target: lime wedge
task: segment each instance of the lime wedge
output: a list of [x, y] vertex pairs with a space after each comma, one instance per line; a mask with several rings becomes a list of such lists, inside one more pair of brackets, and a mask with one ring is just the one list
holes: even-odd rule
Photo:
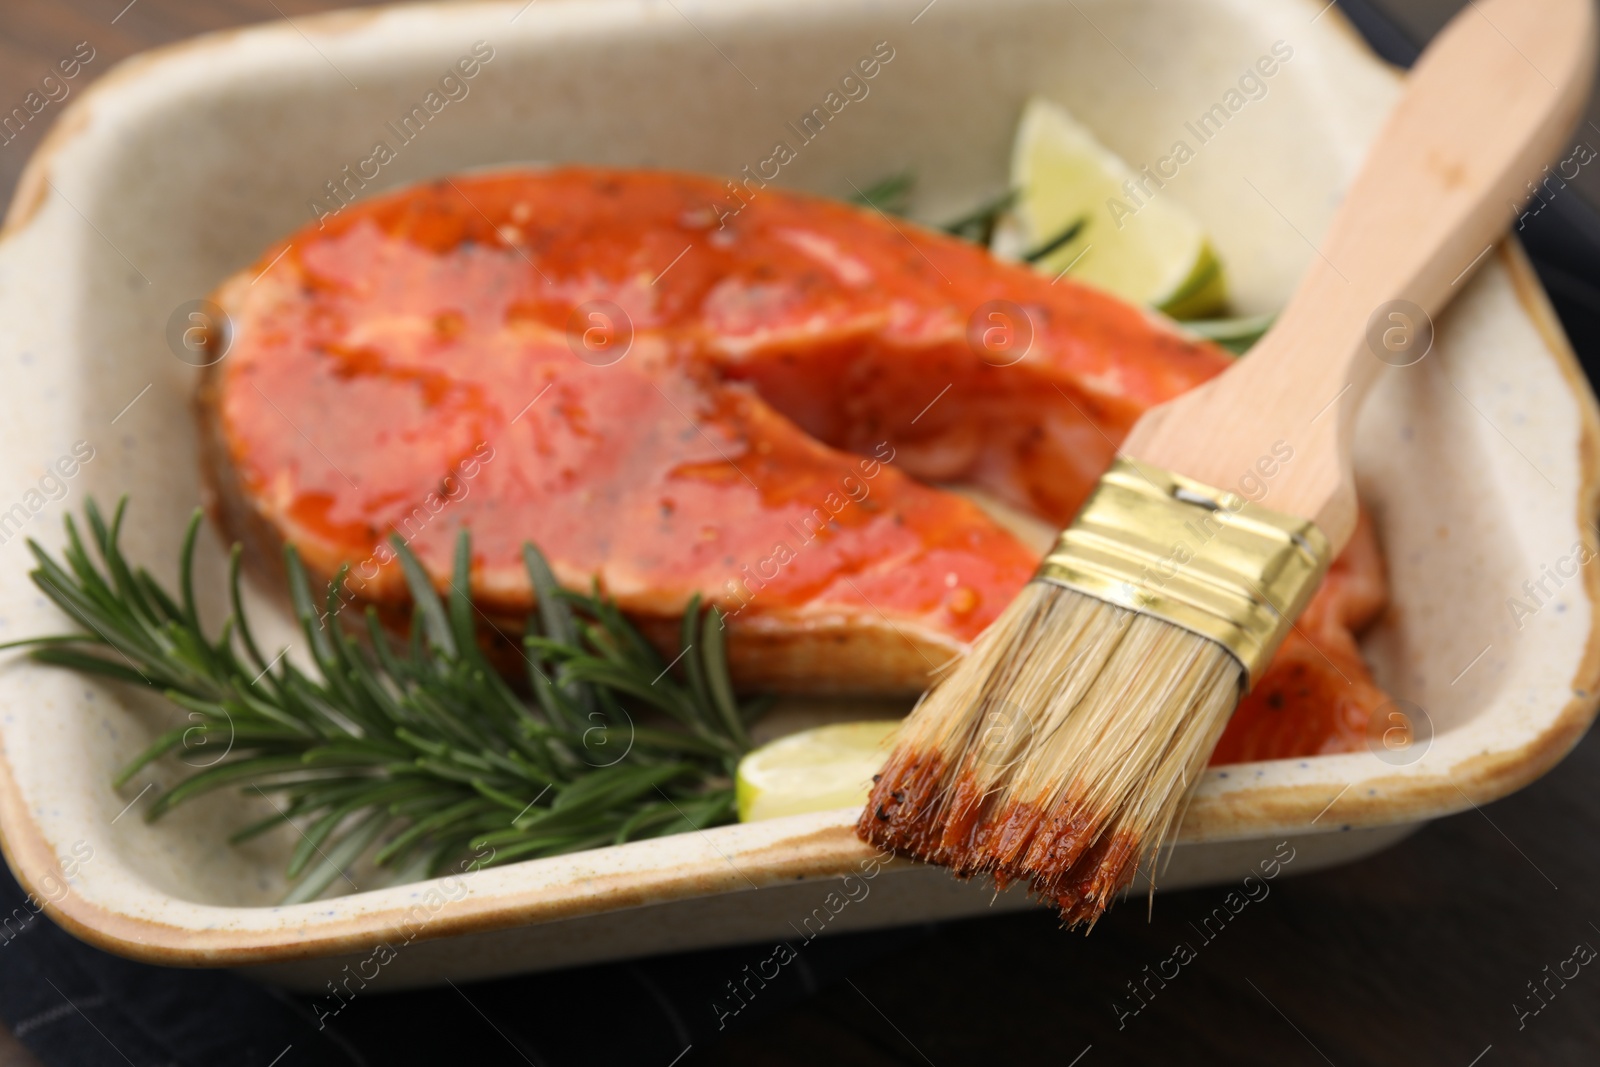
[[736, 776], [736, 797], [739, 820], [746, 822], [865, 804], [874, 776], [888, 757], [900, 720], [839, 723], [813, 728], [775, 740], [747, 754], [738, 765]]
[[1222, 267], [1199, 224], [1169, 194], [1156, 187], [1155, 181], [1133, 171], [1060, 106], [1036, 97], [1026, 104], [1013, 147], [1011, 181], [1019, 192], [1015, 210], [1016, 244], [1023, 251], [1048, 248], [1075, 225], [1080, 227], [1071, 240], [1052, 248], [1034, 262], [1039, 270], [1054, 275], [1070, 269], [1070, 278], [1103, 289], [1132, 302], [1152, 306], [1177, 319], [1201, 318], [1218, 313], [1227, 301]]
[[1182, 328], [1189, 333], [1210, 341], [1238, 355], [1243, 355], [1264, 336], [1276, 320], [1276, 314], [1271, 313], [1262, 315], [1219, 319], [1190, 320], [1184, 323]]

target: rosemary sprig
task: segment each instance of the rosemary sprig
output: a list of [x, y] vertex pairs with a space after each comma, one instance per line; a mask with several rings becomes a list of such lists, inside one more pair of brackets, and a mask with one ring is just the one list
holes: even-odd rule
[[1068, 224], [1060, 233], [1021, 255], [1022, 261], [1031, 264], [1038, 262], [1074, 240], [1086, 225], [1086, 220], [1081, 217]]
[[[343, 572], [329, 590], [326, 615], [317, 612], [307, 573], [292, 546], [285, 551], [290, 597], [315, 673], [304, 672], [283, 654], [267, 659], [252, 633], [240, 599], [241, 549], [235, 545], [229, 566], [232, 611], [214, 640], [202, 630], [194, 596], [194, 553], [201, 517], [197, 511], [183, 541], [177, 597], [124, 557], [117, 542], [127, 503], [122, 500], [108, 525], [92, 499], [84, 508], [93, 558], [70, 515], [65, 521], [67, 544], [59, 561], [33, 541], [34, 582], [83, 631], [19, 641], [37, 661], [158, 689], [188, 714], [190, 722], [163, 733], [118, 775], [119, 787], [153, 761], [184, 751], [209, 757], [152, 802], [148, 820], [218, 788], [236, 788], [268, 798], [276, 813], [233, 834], [238, 843], [291, 820], [300, 835], [286, 872], [294, 884], [285, 902], [316, 899], [363, 854], [402, 881], [435, 874], [470, 855], [473, 868], [702, 828], [732, 819], [735, 763], [750, 746], [747, 729], [766, 701], [737, 701], [727, 675], [720, 612], [691, 601], [683, 617], [680, 654], [672, 667], [598, 590], [587, 596], [560, 590], [538, 549], [525, 545], [525, 563], [539, 603], [523, 642], [534, 701], [519, 698], [480, 648], [478, 610], [469, 597], [470, 541], [464, 529], [456, 546], [450, 592], [442, 599], [400, 537], [393, 538], [415, 604], [409, 642], [391, 638], [369, 606], [362, 637], [320, 620], [331, 618]], [[648, 708], [664, 725], [635, 722]]]
[[876, 209], [891, 215], [905, 215], [909, 204], [910, 195], [915, 183], [914, 173], [905, 171], [880, 180], [864, 190], [859, 190], [850, 198], [850, 202], [863, 206]]
[[[938, 227], [944, 232], [983, 247], [990, 247], [1000, 220], [1012, 206], [1020, 193], [1019, 189], [1011, 189], [977, 206], [968, 213]], [[915, 183], [914, 173], [907, 171], [883, 179], [852, 197], [850, 201], [864, 206], [877, 208], [887, 214], [905, 215]], [[1086, 219], [1078, 218], [1060, 232], [1028, 251], [1021, 257], [1024, 262], [1035, 263], [1075, 239], [1086, 225]]]
[[[983, 203], [968, 213], [939, 227], [944, 232], [983, 247], [989, 247], [1001, 216], [1011, 207], [1020, 190], [1012, 189]], [[877, 209], [889, 215], [906, 215], [909, 206], [910, 196], [916, 184], [915, 174], [910, 171], [903, 171], [880, 180], [852, 196], [850, 201], [859, 205]]]
[[988, 248], [992, 243], [994, 233], [1002, 216], [1010, 209], [1021, 190], [1011, 189], [979, 205], [967, 214], [945, 224], [941, 227], [945, 232]]

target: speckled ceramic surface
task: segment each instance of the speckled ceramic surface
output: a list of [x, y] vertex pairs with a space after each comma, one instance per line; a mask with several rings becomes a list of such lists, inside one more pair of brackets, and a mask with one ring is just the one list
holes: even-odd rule
[[[59, 628], [63, 622], [27, 582], [22, 532], [57, 545], [62, 516], [86, 498], [132, 494], [129, 553], [168, 568], [199, 487], [188, 403], [193, 371], [168, 348], [168, 318], [313, 214], [308, 205], [478, 41], [494, 50], [465, 98], [450, 101], [369, 185], [371, 191], [445, 172], [522, 160], [576, 160], [732, 173], [767, 156], [788, 121], [816, 106], [857, 59], [887, 40], [895, 59], [783, 174], [785, 182], [834, 195], [907, 168], [919, 175], [918, 215], [940, 219], [1001, 185], [1020, 103], [1036, 91], [1063, 101], [1135, 165], [1159, 158], [1279, 40], [1294, 54], [1162, 190], [1200, 215], [1230, 270], [1241, 311], [1273, 309], [1284, 299], [1397, 88], [1395, 79], [1321, 3], [1308, 0], [984, 0], [596, 2], [512, 2], [370, 9], [210, 37], [128, 61], [74, 101], [28, 168], [0, 242], [0, 371], [7, 412], [0, 433], [0, 641]], [[1384, 687], [1425, 710], [1435, 735], [1420, 758], [1392, 766], [1369, 752], [1214, 769], [1198, 787], [1163, 885], [1240, 878], [1289, 840], [1295, 872], [1344, 861], [1398, 841], [1425, 819], [1492, 800], [1532, 780], [1567, 752], [1595, 713], [1597, 576], [1575, 553], [1594, 550], [1596, 423], [1592, 400], [1528, 266], [1510, 246], [1494, 252], [1440, 327], [1432, 354], [1382, 383], [1361, 422], [1358, 467], [1392, 567], [1394, 606], [1366, 643]], [[459, 880], [356, 891], [330, 901], [276, 908], [287, 835], [232, 849], [224, 836], [250, 816], [249, 803], [222, 795], [151, 825], [140, 818], [147, 776], [113, 791], [111, 772], [177, 716], [157, 701], [0, 656], [0, 827], [9, 863], [60, 923], [112, 951], [157, 962], [240, 966], [295, 987], [317, 989], [384, 943], [382, 989], [784, 935], [819, 913], [828, 933], [1027, 904], [902, 863], [878, 872], [849, 831], [851, 811], [801, 816], [495, 868]], [[848, 871], [870, 890], [818, 912]], [[208, 543], [202, 568], [220, 576], [220, 546]], [[204, 606], [222, 615], [215, 582]], [[1522, 583], [1543, 581], [1534, 606]]]

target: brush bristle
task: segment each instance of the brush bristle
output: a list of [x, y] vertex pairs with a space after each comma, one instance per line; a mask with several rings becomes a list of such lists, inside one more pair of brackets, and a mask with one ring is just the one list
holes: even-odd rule
[[949, 867], [960, 876], [990, 874], [1000, 886], [1023, 882], [1058, 908], [1067, 923], [1093, 922], [1175, 828], [1189, 785], [1196, 780], [1242, 693], [1243, 669], [1222, 645], [1177, 626], [1045, 581], [1033, 581], [914, 708], [859, 820], [858, 833], [867, 841]]

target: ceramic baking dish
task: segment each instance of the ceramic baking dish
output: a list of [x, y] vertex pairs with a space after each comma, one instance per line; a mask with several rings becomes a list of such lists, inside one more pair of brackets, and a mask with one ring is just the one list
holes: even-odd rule
[[[1241, 312], [1280, 306], [1396, 91], [1396, 78], [1320, 0], [894, 0], [727, 0], [523, 2], [382, 7], [215, 35], [126, 61], [72, 103], [25, 172], [0, 239], [0, 368], [7, 413], [0, 436], [0, 641], [60, 629], [64, 622], [28, 583], [23, 533], [58, 545], [61, 518], [90, 495], [134, 501], [126, 548], [168, 579], [183, 524], [199, 493], [189, 399], [195, 370], [174, 357], [168, 334], [183, 308], [312, 215], [377, 140], [474, 48], [493, 57], [360, 192], [508, 161], [590, 161], [732, 174], [760, 159], [880, 41], [894, 51], [865, 98], [850, 103], [783, 173], [784, 182], [836, 196], [908, 168], [919, 178], [915, 213], [936, 221], [1003, 187], [1010, 139], [1023, 99], [1038, 92], [1065, 103], [1136, 165], [1168, 154], [1195, 118], [1220, 103], [1231, 117], [1161, 191], [1199, 214], [1228, 266]], [[127, 689], [36, 666], [9, 652], [0, 659], [0, 828], [10, 866], [60, 924], [107, 950], [158, 963], [237, 966], [292, 987], [315, 990], [382, 953], [382, 989], [716, 944], [789, 938], [1025, 906], [1026, 899], [904, 863], [880, 870], [850, 832], [853, 811], [812, 814], [510, 865], [447, 882], [365, 889], [311, 904], [275, 907], [291, 831], [235, 849], [224, 838], [255, 811], [227, 794], [149, 825], [141, 817], [150, 774], [114, 791], [111, 773], [178, 713]], [[1389, 763], [1370, 752], [1213, 768], [1199, 785], [1161, 883], [1166, 888], [1235, 879], [1292, 850], [1291, 874], [1345, 861], [1397, 842], [1426, 820], [1497, 798], [1540, 776], [1576, 742], [1596, 710], [1595, 569], [1577, 565], [1595, 550], [1596, 421], [1593, 401], [1540, 288], [1517, 247], [1495, 249], [1439, 328], [1432, 353], [1382, 382], [1360, 424], [1359, 475], [1392, 566], [1393, 607], [1365, 644], [1385, 689], [1423, 711], [1433, 736]], [[1293, 55], [1242, 98], [1240, 77], [1277, 43]], [[93, 451], [69, 478], [52, 471], [76, 447]], [[220, 571], [220, 546], [207, 543], [202, 568]], [[1535, 605], [1523, 584], [1544, 582]]]

